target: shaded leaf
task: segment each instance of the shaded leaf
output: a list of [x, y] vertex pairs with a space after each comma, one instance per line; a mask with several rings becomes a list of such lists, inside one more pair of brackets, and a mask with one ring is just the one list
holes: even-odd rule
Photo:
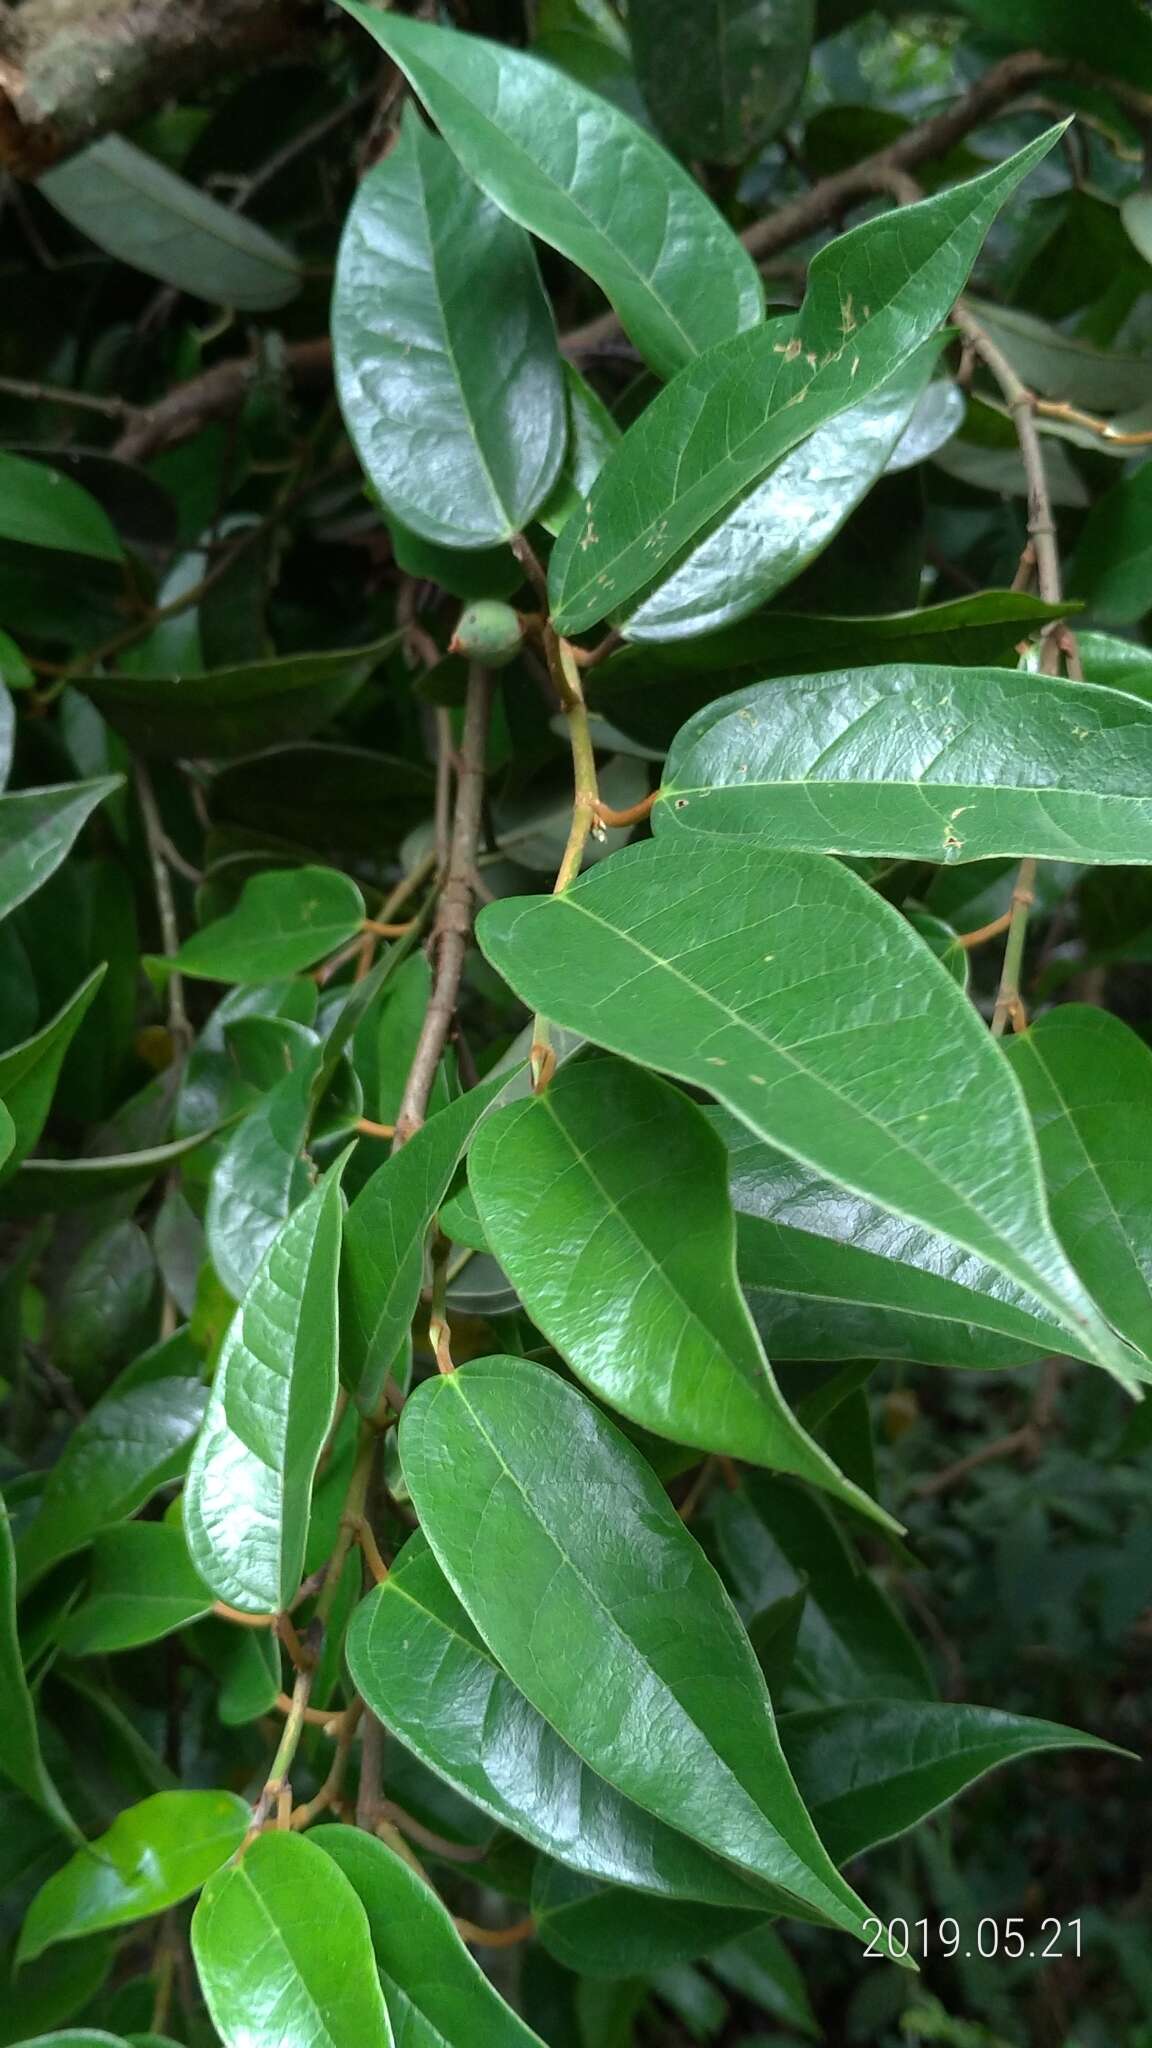
[[622, 430], [597, 394], [571, 363], [565, 360], [564, 364], [568, 430], [567, 444], [559, 478], [554, 490], [539, 514], [540, 523], [553, 535], [558, 534], [568, 518], [577, 512], [609, 455], [621, 439]]
[[355, 1889], [330, 1857], [299, 1834], [263, 1833], [250, 1846], [242, 1861], [210, 1878], [192, 1920], [192, 1946], [209, 2013], [225, 2048], [349, 2048], [392, 2048], [393, 2037], [376, 1972], [368, 1921]]
[[727, 1905], [758, 1905], [755, 1883], [631, 1801], [594, 1773], [530, 1704], [497, 1664], [443, 1576], [423, 1533], [409, 1537], [384, 1583], [361, 1604], [348, 1631], [347, 1654], [353, 1681], [375, 1712], [423, 1762], [492, 1818], [577, 1871], [667, 1897], [683, 1897]]
[[12, 1140], [4, 1166], [4, 1175], [12, 1173], [36, 1143], [47, 1118], [64, 1055], [104, 976], [105, 968], [99, 967], [93, 972], [51, 1021], [32, 1037], [0, 1054], [0, 1096], [13, 1124]]
[[43, 1760], [34, 1702], [25, 1677], [16, 1616], [16, 1564], [7, 1505], [0, 1497], [0, 1720], [5, 1734], [0, 1750], [0, 1772], [65, 1834], [76, 1839], [80, 1832], [68, 1811]]
[[499, 1110], [480, 1127], [473, 1142], [468, 1177], [490, 1246], [536, 1325], [595, 1393], [633, 1421], [675, 1441], [797, 1473], [879, 1520], [889, 1519], [842, 1475], [794, 1419], [776, 1386], [736, 1281], [734, 1231], [724, 1149], [697, 1108], [675, 1089], [623, 1061], [601, 1060], [574, 1064], [556, 1075], [546, 1091]]
[[240, 1846], [252, 1818], [249, 1803], [226, 1791], [175, 1791], [160, 1793], [121, 1813], [106, 1834], [84, 1847], [39, 1890], [25, 1918], [18, 1953], [21, 1960], [29, 1960], [57, 1941], [70, 1940], [157, 1914], [190, 1895]]
[[639, 84], [660, 128], [684, 154], [719, 163], [738, 164], [775, 135], [787, 121], [804, 84], [815, 23], [815, 0], [689, 0], [678, 9], [675, 35], [669, 35], [668, 15], [658, 0], [633, 0], [628, 19]]
[[303, 867], [259, 873], [247, 880], [236, 907], [186, 940], [170, 964], [175, 971], [207, 979], [241, 983], [261, 982], [291, 974], [311, 966], [359, 933], [365, 917], [363, 897], [353, 880], [333, 869]]
[[1071, 1004], [1047, 1012], [1004, 1047], [1023, 1089], [1037, 1137], [1053, 1221], [1066, 1251], [1112, 1323], [1147, 1357], [1152, 1357], [1152, 1218], [1149, 1213], [1145, 1164], [1152, 1139], [1152, 1052], [1119, 1018], [1089, 1005]]
[[989, 225], [1010, 192], [1055, 143], [1056, 128], [1006, 161], [964, 185], [855, 228], [821, 250], [810, 264], [807, 294], [789, 341], [781, 340], [774, 321], [717, 344], [659, 395], [631, 428], [592, 489], [580, 520], [570, 520], [556, 545], [548, 572], [555, 629], [571, 634], [617, 611], [805, 436], [873, 391], [934, 334], [962, 287]]
[[1051, 1228], [1022, 1096], [975, 1010], [903, 919], [840, 864], [813, 856], [781, 855], [700, 839], [686, 853], [662, 841], [628, 848], [557, 896], [486, 905], [477, 922], [481, 946], [524, 1001], [594, 1041], [706, 1089], [766, 1141], [891, 1212], [951, 1238], [1031, 1290], [1110, 1369], [1128, 1380], [1139, 1367], [1096, 1312]]
[[763, 1677], [722, 1587], [645, 1461], [585, 1397], [543, 1369], [520, 1359], [491, 1357], [419, 1386], [405, 1405], [399, 1432], [404, 1476], [438, 1562], [510, 1678], [598, 1772], [652, 1812], [770, 1884], [784, 1909], [860, 1933], [865, 1911], [826, 1857], [783, 1765]]
[[104, 1368], [120, 1363], [147, 1335], [148, 1313], [156, 1287], [156, 1267], [150, 1244], [139, 1226], [128, 1217], [95, 1232], [63, 1278], [54, 1316], [54, 1349], [59, 1365], [87, 1389], [98, 1383]]
[[241, 213], [214, 200], [121, 135], [105, 135], [40, 177], [38, 188], [61, 214], [109, 255], [147, 275], [212, 302], [246, 311], [274, 310], [295, 296], [303, 280], [303, 270], [293, 252]]
[[277, 742], [305, 739], [346, 705], [395, 646], [399, 636], [391, 634], [372, 645], [313, 654], [296, 654], [201, 672], [170, 673], [130, 672], [72, 677], [72, 686], [85, 694], [108, 721], [137, 751], [162, 758], [203, 757], [225, 761]]
[[0, 1194], [0, 1215], [22, 1217], [86, 1207], [147, 1186], [213, 1135], [211, 1131], [203, 1131], [135, 1152], [63, 1158], [44, 1156], [24, 1159], [13, 1177]]
[[934, 1688], [924, 1657], [899, 1614], [865, 1566], [822, 1501], [796, 1487], [749, 1474], [735, 1493], [719, 1488], [709, 1498], [704, 1513], [714, 1548], [741, 1612], [754, 1615], [776, 1600], [805, 1592], [789, 1686], [790, 1701], [931, 1700]]
[[399, 2042], [425, 2048], [540, 2048], [540, 2039], [510, 2010], [466, 1949], [449, 1914], [433, 1890], [394, 1852], [365, 1831], [347, 1826], [323, 1826], [310, 1833], [309, 1841], [329, 1855], [351, 1884], [365, 1911], [388, 2011]]
[[780, 1717], [780, 1736], [799, 1787], [833, 1857], [840, 1863], [908, 1831], [1000, 1764], [1047, 1751], [1080, 1748], [1117, 1753], [1113, 1744], [1058, 1724], [973, 1705], [873, 1698]]
[[360, 183], [342, 237], [333, 300], [333, 336], [338, 389], [345, 420], [367, 474], [387, 509], [424, 539], [448, 548], [479, 548], [507, 539], [527, 524], [556, 481], [564, 449], [566, 425], [564, 386], [552, 315], [527, 234], [472, 183], [451, 152], [408, 107], [397, 143]]
[[990, 591], [914, 611], [867, 617], [809, 617], [772, 612], [696, 639], [627, 646], [590, 672], [588, 698], [628, 732], [664, 751], [683, 722], [704, 705], [736, 689], [776, 676], [825, 673], [885, 661], [1018, 665], [1017, 642], [1055, 616], [1065, 615], [1024, 594]]
[[739, 1933], [753, 1917], [731, 1908], [711, 1906], [692, 1900], [657, 1899], [578, 1875], [561, 1865], [538, 1860], [530, 1900], [538, 1937], [547, 1951], [580, 1975], [608, 1978], [646, 1977], [669, 1964], [694, 1960]]
[[373, 35], [406, 74], [465, 171], [506, 214], [571, 259], [599, 283], [631, 337], [659, 375], [670, 375], [712, 343], [757, 323], [763, 312], [762, 290], [755, 264], [699, 187], [650, 136], [610, 103], [532, 55], [344, 0], [347, 11]]
[[1116, 691], [1001, 670], [900, 666], [774, 681], [711, 704], [688, 723], [671, 747], [653, 828], [742, 837], [764, 847], [959, 862], [1012, 854], [1102, 862], [1152, 862], [1152, 801], [1147, 794], [1147, 765], [1152, 756], [1152, 708]]
[[0, 534], [2, 538], [107, 561], [120, 561], [124, 553], [115, 530], [103, 508], [81, 485], [54, 469], [5, 450], [0, 451]]
[[85, 821], [105, 798], [122, 785], [123, 777], [116, 775], [65, 786], [26, 790], [0, 797], [0, 916], [5, 916], [46, 882], [70, 851]]
[[200, 1436], [190, 1464], [184, 1498], [188, 1548], [196, 1568], [219, 1598], [248, 1612], [279, 1612], [290, 1604], [301, 1580], [313, 1479], [334, 1412], [337, 1392], [337, 1281], [341, 1219], [340, 1167], [336, 1166], [289, 1217], [271, 1243], [224, 1339]]
[[54, 1563], [84, 1547], [97, 1532], [135, 1513], [159, 1487], [181, 1476], [203, 1416], [207, 1395], [199, 1376], [201, 1359], [183, 1331], [150, 1351], [125, 1370], [76, 1427], [47, 1479], [38, 1513], [22, 1532], [17, 1550], [22, 1586], [29, 1585]]
[[1078, 336], [1066, 332], [1016, 307], [1005, 307], [970, 295], [967, 302], [982, 326], [1030, 388], [1051, 399], [1063, 400], [1095, 412], [1118, 413], [1140, 407], [1152, 400], [1152, 363], [1145, 357], [1098, 349]]
[[1096, 500], [1085, 522], [1069, 568], [1069, 588], [1074, 595], [1086, 599], [1093, 619], [1115, 626], [1136, 623], [1152, 605], [1152, 464], [1146, 463], [1123, 478]]
[[67, 1615], [57, 1635], [62, 1650], [70, 1656], [109, 1654], [153, 1642], [209, 1612], [212, 1597], [189, 1558], [182, 1527], [153, 1522], [127, 1522], [97, 1535], [86, 1598]]

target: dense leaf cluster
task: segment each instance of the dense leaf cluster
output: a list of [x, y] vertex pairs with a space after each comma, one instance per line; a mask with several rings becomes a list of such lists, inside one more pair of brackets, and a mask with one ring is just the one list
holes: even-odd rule
[[766, 2040], [1141, 2048], [1152, 2016], [1131, 1819], [1149, 1698], [1152, 1059], [1145, 965], [1152, 956], [1152, 225], [1139, 170], [1152, 110], [1152, 26], [1138, 0], [961, 0], [937, 20], [874, 17], [846, 0], [544, 0], [403, 13], [345, 0], [305, 61], [222, 81], [87, 144], [7, 196], [0, 245], [30, 309], [6, 335], [0, 387], [0, 1323], [6, 1430], [0, 1533], [1, 2042], [244, 2048], [757, 2048]]

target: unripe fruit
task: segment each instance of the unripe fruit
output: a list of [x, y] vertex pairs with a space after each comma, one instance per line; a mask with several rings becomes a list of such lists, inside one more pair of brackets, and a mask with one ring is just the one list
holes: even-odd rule
[[448, 650], [492, 669], [504, 668], [517, 657], [521, 647], [524, 629], [520, 617], [511, 606], [499, 600], [478, 600], [468, 605], [462, 612]]

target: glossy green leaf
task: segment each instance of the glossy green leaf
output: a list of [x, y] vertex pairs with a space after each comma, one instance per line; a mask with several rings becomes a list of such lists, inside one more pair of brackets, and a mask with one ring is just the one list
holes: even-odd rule
[[252, 1817], [247, 1802], [226, 1791], [175, 1791], [160, 1793], [121, 1813], [106, 1834], [84, 1847], [39, 1890], [27, 1914], [20, 1937], [19, 1957], [29, 1961], [55, 1942], [74, 1939], [160, 1913], [196, 1891], [241, 1844]]
[[16, 1564], [7, 1505], [0, 1496], [0, 1723], [4, 1732], [0, 1752], [0, 1772], [63, 1832], [76, 1839], [78, 1831], [43, 1760], [34, 1701], [25, 1677], [17, 1623], [16, 1602]]
[[58, 470], [7, 451], [0, 451], [0, 534], [2, 538], [108, 561], [119, 561], [124, 553], [116, 531], [101, 505], [78, 483]]
[[1147, 1357], [1152, 1357], [1152, 1223], [1147, 1194], [1146, 1163], [1152, 1138], [1152, 1056], [1147, 1045], [1117, 1017], [1093, 1006], [1074, 1004], [1048, 1011], [1004, 1047], [1026, 1097], [1038, 1143], [1053, 1221], [1067, 1254], [1113, 1324]]
[[51, 1021], [30, 1038], [0, 1054], [0, 1097], [13, 1124], [12, 1142], [3, 1165], [4, 1176], [13, 1173], [38, 1140], [46, 1120], [64, 1056], [106, 973], [103, 965], [93, 971]]
[[124, 2037], [101, 2030], [80, 2027], [61, 2030], [39, 2035], [34, 2039], [15, 2044], [15, 2048], [131, 2048]]
[[423, 1527], [445, 1574], [510, 1678], [584, 1759], [626, 1795], [772, 1886], [791, 1911], [860, 1933], [865, 1909], [829, 1862], [784, 1769], [763, 1677], [722, 1587], [645, 1461], [584, 1395], [525, 1360], [493, 1357], [418, 1387], [405, 1406], [399, 1430], [403, 1471]]
[[396, 644], [398, 635], [392, 634], [372, 645], [313, 654], [297, 654], [198, 673], [128, 673], [74, 676], [72, 682], [136, 751], [164, 758], [232, 759], [271, 744], [305, 739], [347, 705]]
[[[763, 605], [821, 553], [884, 470], [909, 423], [940, 349], [934, 337], [869, 398], [820, 428], [791, 452], [725, 516], [688, 550], [684, 558], [616, 622], [631, 642], [679, 639], [722, 627]], [[793, 322], [787, 318], [769, 324], [787, 341]]]
[[1136, 623], [1152, 606], [1152, 466], [1146, 463], [1123, 478], [1096, 500], [1085, 522], [1069, 568], [1069, 588], [1074, 595], [1087, 601], [1092, 619], [1112, 626]]
[[755, 1883], [631, 1801], [593, 1772], [516, 1688], [488, 1650], [442, 1574], [423, 1533], [409, 1537], [384, 1583], [361, 1604], [348, 1631], [347, 1654], [352, 1679], [373, 1710], [424, 1763], [492, 1818], [577, 1871], [654, 1894], [754, 1907], [760, 1899]]
[[773, 1602], [805, 1591], [788, 1690], [789, 1701], [806, 1705], [839, 1701], [931, 1699], [934, 1689], [925, 1659], [898, 1612], [864, 1564], [823, 1502], [793, 1485], [746, 1474], [737, 1492], [717, 1488], [707, 1501], [704, 1517], [714, 1552], [740, 1610], [751, 1619]]
[[763, 1143], [726, 1112], [711, 1113], [729, 1148], [730, 1191], [738, 1217], [738, 1266], [756, 1320], [771, 1355], [781, 1359], [897, 1358], [932, 1364], [983, 1369], [1026, 1362], [1076, 1343], [1027, 1291], [967, 1251], [836, 1186]]
[[645, 123], [647, 116], [633, 71], [628, 33], [611, 0], [541, 0], [535, 12], [534, 49], [538, 55], [624, 109], [634, 119]]
[[840, 1863], [910, 1830], [997, 1766], [1044, 1752], [1079, 1748], [1116, 1753], [1114, 1745], [1066, 1726], [978, 1706], [926, 1701], [871, 1699], [781, 1716], [779, 1727], [788, 1762], [831, 1855]]
[[[599, 1044], [706, 1089], [769, 1143], [893, 1213], [951, 1238], [1029, 1289], [1111, 1370], [1128, 1381], [1141, 1369], [1097, 1313], [1052, 1230], [1023, 1098], [981, 1020], [946, 972], [897, 913], [837, 862], [697, 839], [688, 852], [665, 841], [628, 848], [559, 897], [518, 899], [484, 907], [477, 924], [482, 948], [524, 1001]], [[983, 1134], [995, 1127], [1001, 1143], [990, 1149]]]
[[622, 430], [597, 394], [570, 362], [564, 361], [568, 430], [568, 439], [560, 475], [555, 488], [539, 515], [540, 522], [555, 536], [578, 509], [611, 452], [620, 441]]
[[347, 1826], [323, 1826], [310, 1833], [309, 1841], [330, 1856], [352, 1886], [365, 1911], [388, 2011], [400, 2048], [534, 2048], [542, 2048], [539, 2036], [516, 2017], [465, 1948], [448, 1912], [435, 1893], [400, 1857], [369, 1833]]
[[13, 753], [16, 735], [16, 717], [14, 704], [4, 681], [3, 651], [0, 647], [0, 790], [4, 789], [11, 771]]
[[115, 775], [59, 787], [26, 790], [0, 797], [0, 916], [5, 916], [46, 882], [68, 854], [86, 820], [106, 797], [121, 786], [122, 777]]
[[1011, 854], [1101, 862], [1152, 862], [1152, 801], [1147, 792], [1147, 764], [1152, 758], [1152, 706], [1104, 688], [1002, 671], [900, 666], [774, 681], [711, 704], [685, 726], [669, 753], [653, 829], [744, 838], [762, 847], [959, 862]]
[[735, 1277], [735, 1235], [724, 1148], [695, 1104], [657, 1078], [619, 1060], [574, 1063], [556, 1075], [546, 1091], [498, 1111], [479, 1128], [471, 1150], [468, 1179], [492, 1250], [536, 1325], [594, 1392], [633, 1421], [678, 1442], [796, 1473], [878, 1519], [888, 1520], [797, 1424], [775, 1384]]
[[507, 1074], [491, 1077], [436, 1114], [378, 1168], [350, 1206], [344, 1228], [341, 1279], [341, 1376], [366, 1413], [376, 1405], [385, 1377], [403, 1344], [418, 1304], [424, 1269], [424, 1248], [428, 1230], [478, 1122], [508, 1084]]
[[1086, 679], [1145, 697], [1152, 693], [1152, 650], [1140, 643], [1105, 633], [1089, 631], [1077, 633], [1077, 642]]
[[566, 424], [564, 387], [552, 313], [542, 288], [528, 235], [473, 184], [450, 150], [409, 106], [395, 147], [362, 179], [343, 233], [334, 290], [333, 333], [337, 381], [344, 416], [364, 468], [386, 509], [427, 540], [449, 548], [480, 548], [505, 540], [526, 526], [555, 483], [564, 451]]
[[148, 1334], [149, 1312], [156, 1289], [156, 1269], [151, 1247], [141, 1227], [128, 1217], [94, 1232], [63, 1280], [53, 1315], [54, 1351], [60, 1365], [85, 1391], [102, 1383], [105, 1370], [128, 1358]]
[[211, 1260], [224, 1287], [237, 1301], [244, 1295], [279, 1229], [308, 1192], [311, 1172], [303, 1155], [313, 1113], [312, 1091], [320, 1050], [313, 1046], [305, 1059], [270, 1091], [227, 1139], [212, 1175], [205, 1215], [206, 1239]]
[[0, 1195], [0, 1215], [11, 1217], [35, 1216], [48, 1211], [63, 1211], [87, 1207], [146, 1187], [211, 1137], [212, 1131], [203, 1131], [136, 1152], [100, 1154], [89, 1157], [69, 1158], [49, 1156], [25, 1158]]
[[278, 1612], [287, 1607], [300, 1584], [314, 1474], [336, 1408], [338, 1340], [337, 1287], [341, 1221], [340, 1167], [336, 1166], [289, 1217], [269, 1247], [223, 1341], [201, 1434], [191, 1461], [185, 1491], [185, 1524], [191, 1560], [218, 1597], [247, 1611]]
[[153, 1642], [209, 1612], [213, 1598], [189, 1558], [182, 1528], [165, 1523], [132, 1521], [109, 1529], [96, 1537], [90, 1579], [85, 1599], [67, 1615], [57, 1635], [62, 1651], [71, 1656], [109, 1654]]
[[1058, 613], [1026, 594], [990, 591], [914, 611], [868, 617], [808, 617], [773, 611], [695, 639], [626, 646], [588, 674], [588, 700], [630, 734], [664, 752], [681, 725], [700, 708], [734, 690], [773, 677], [823, 673], [887, 661], [1018, 665], [1017, 644]]
[[260, 1835], [239, 1862], [210, 1878], [192, 1920], [192, 1947], [212, 2023], [227, 2048], [392, 2048], [393, 2036], [377, 1976], [367, 1916], [355, 1890], [335, 1861], [301, 1835], [275, 1832]]
[[401, 66], [465, 171], [506, 214], [571, 259], [599, 283], [637, 347], [659, 374], [668, 376], [714, 343], [760, 321], [764, 304], [755, 264], [698, 186], [648, 134], [607, 101], [529, 54], [346, 0], [341, 2]]
[[179, 1333], [129, 1366], [75, 1428], [47, 1479], [38, 1513], [22, 1532], [17, 1548], [22, 1587], [30, 1584], [55, 1563], [84, 1547], [98, 1532], [135, 1513], [159, 1487], [181, 1476], [204, 1413], [207, 1395], [199, 1376], [200, 1358], [185, 1333]]
[[774, 322], [721, 342], [681, 373], [632, 426], [588, 497], [582, 517], [567, 524], [553, 554], [548, 575], [556, 630], [571, 634], [615, 612], [710, 525], [734, 507], [752, 485], [811, 431], [866, 398], [938, 329], [963, 285], [991, 221], [1012, 190], [1053, 145], [1060, 131], [1053, 129], [1006, 161], [966, 184], [855, 228], [820, 251], [810, 264], [808, 292], [789, 341], [782, 340]]
[[187, 939], [171, 964], [181, 973], [224, 982], [253, 983], [274, 979], [310, 967], [357, 935], [365, 918], [363, 898], [355, 883], [335, 869], [304, 867], [259, 873], [247, 881], [235, 909]]
[[0, 1101], [0, 1168], [4, 1165], [13, 1151], [16, 1141], [16, 1130], [11, 1116], [7, 1108]]
[[695, 1960], [752, 1925], [752, 1916], [733, 1909], [706, 1905], [696, 1901], [653, 1898], [580, 1876], [560, 1865], [539, 1861], [534, 1874], [531, 1903], [537, 1934], [545, 1949], [571, 1970], [585, 1976], [615, 1978], [650, 1975], [671, 1964]]
[[41, 177], [38, 188], [61, 214], [110, 256], [177, 289], [240, 311], [274, 310], [295, 296], [303, 280], [303, 268], [290, 250], [236, 210], [214, 200], [121, 135], [105, 135]]
[[678, 9], [674, 36], [661, 0], [633, 0], [628, 19], [639, 84], [660, 128], [684, 154], [717, 163], [738, 164], [777, 133], [790, 116], [804, 83], [815, 24], [815, 0], [685, 0]]

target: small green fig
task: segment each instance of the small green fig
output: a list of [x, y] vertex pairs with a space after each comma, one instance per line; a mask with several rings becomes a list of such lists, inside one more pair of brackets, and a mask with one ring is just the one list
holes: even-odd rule
[[462, 613], [449, 646], [449, 653], [458, 654], [492, 669], [504, 668], [515, 659], [521, 648], [524, 630], [521, 618], [513, 608], [503, 601], [482, 599], [469, 604]]

